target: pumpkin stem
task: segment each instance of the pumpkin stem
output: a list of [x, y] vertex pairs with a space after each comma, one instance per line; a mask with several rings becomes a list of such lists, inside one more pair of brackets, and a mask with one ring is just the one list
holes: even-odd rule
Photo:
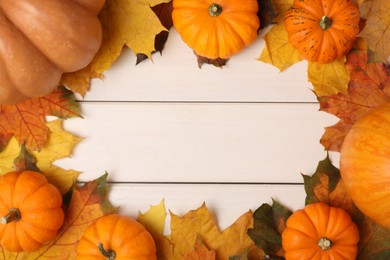
[[116, 254], [114, 250], [110, 249], [106, 250], [103, 248], [103, 244], [102, 243], [98, 243], [98, 245], [97, 245], [99, 250], [104, 257], [106, 257], [106, 260], [114, 260], [116, 258]]
[[323, 238], [320, 238], [318, 242], [318, 246], [323, 250], [325, 251], [331, 249], [332, 247], [332, 241], [325, 237], [321, 237]]
[[214, 17], [219, 16], [222, 12], [222, 6], [216, 3], [212, 3], [212, 5], [211, 3], [208, 9], [210, 15]]
[[320, 27], [324, 30], [326, 30], [331, 27], [332, 23], [332, 21], [329, 17], [325, 16], [324, 15], [321, 19], [320, 24], [319, 22]]
[[0, 223], [3, 224], [7, 224], [13, 221], [17, 222], [18, 221], [21, 219], [21, 214], [19, 209], [17, 208], [10, 208], [8, 213], [0, 218]]

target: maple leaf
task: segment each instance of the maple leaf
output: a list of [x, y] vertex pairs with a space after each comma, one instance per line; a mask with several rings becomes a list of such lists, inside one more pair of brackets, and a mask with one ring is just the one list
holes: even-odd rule
[[91, 78], [101, 78], [104, 71], [108, 70], [117, 59], [121, 53], [124, 46], [129, 47], [135, 54], [142, 53], [151, 59], [151, 55], [155, 50], [155, 36], [166, 29], [161, 23], [159, 19], [150, 7], [163, 3], [167, 3], [171, 0], [139, 0], [135, 1], [121, 0], [108, 0], [99, 17], [103, 30], [103, 39], [100, 49], [90, 64], [85, 68], [76, 72], [64, 75], [61, 82], [68, 87], [83, 96], [89, 90]]
[[173, 254], [173, 246], [170, 242], [169, 239], [164, 236], [165, 223], [167, 215], [163, 199], [159, 204], [150, 206], [149, 210], [144, 213], [139, 212], [138, 215], [137, 221], [144, 225], [145, 228], [149, 231], [153, 238], [156, 246], [157, 255], [158, 259], [169, 259]]
[[260, 259], [262, 255], [261, 250], [257, 249], [246, 233], [246, 230], [251, 227], [253, 223], [252, 212], [248, 212], [244, 214], [233, 224], [222, 232], [217, 227], [214, 217], [208, 210], [204, 203], [199, 209], [190, 211], [182, 217], [180, 217], [172, 213], [171, 214], [171, 231], [170, 240], [173, 245], [175, 259], [182, 259], [189, 252], [191, 252], [198, 236], [200, 237], [206, 247], [216, 252], [216, 259], [228, 259], [230, 256], [238, 254], [247, 249], [249, 250], [249, 257], [255, 259]]
[[[65, 170], [52, 164], [56, 160], [70, 156], [72, 149], [81, 139], [63, 130], [63, 120], [56, 120], [51, 122], [47, 123], [48, 128], [51, 133], [49, 140], [43, 148], [39, 151], [28, 151], [27, 146], [25, 153], [27, 154], [20, 153], [21, 149], [16, 139], [12, 138], [4, 150], [0, 154], [0, 175], [16, 170], [14, 166], [15, 162], [15, 158], [22, 156], [27, 157], [34, 157], [27, 160], [33, 160], [33, 162], [39, 170], [43, 172], [50, 182], [57, 186], [62, 193], [69, 191], [80, 173], [73, 170]], [[18, 167], [22, 169], [23, 165]]]
[[382, 227], [374, 223], [358, 210], [354, 204], [346, 191], [338, 169], [332, 165], [328, 157], [326, 159], [320, 162], [316, 171], [311, 177], [307, 176], [304, 176], [305, 188], [307, 194], [306, 203], [312, 203], [320, 201], [328, 204], [329, 205], [341, 208], [348, 212], [359, 229], [360, 240], [358, 246], [358, 254], [357, 259], [365, 260], [366, 259], [387, 259], [390, 254], [390, 230]]
[[258, 15], [260, 22], [260, 30], [265, 28], [271, 24], [272, 24], [273, 21], [276, 15], [275, 10], [273, 5], [272, 0], [258, 0], [258, 7], [259, 5]]
[[65, 214], [65, 220], [63, 225], [55, 239], [34, 252], [27, 253], [27, 252], [14, 253], [8, 252], [4, 249], [0, 249], [4, 260], [29, 259], [56, 259], [61, 260], [76, 259], [76, 251], [77, 243], [84, 233], [87, 227], [106, 213], [111, 213], [112, 209], [106, 198], [106, 184], [107, 174], [105, 174], [97, 179], [86, 183], [83, 187], [74, 186], [74, 187], [71, 193], [71, 198]]
[[289, 210], [275, 200], [274, 199], [271, 207], [269, 204], [264, 203], [255, 211], [253, 215], [254, 221], [254, 227], [247, 231], [249, 236], [254, 242], [258, 248], [262, 249], [266, 255], [270, 259], [279, 259], [284, 256], [284, 252], [282, 247], [282, 243], [281, 234], [285, 228], [285, 224], [288, 217], [293, 213]]
[[19, 144], [25, 144], [28, 149], [35, 150], [40, 150], [47, 142], [49, 135], [49, 130], [46, 125], [45, 116], [49, 115], [58, 117], [63, 119], [80, 116], [80, 109], [72, 92], [63, 87], [60, 87], [53, 93], [41, 98], [32, 98], [20, 103], [13, 105], [0, 105], [0, 137], [4, 140], [0, 142], [4, 149], [4, 143], [7, 143], [12, 136], [15, 136]]
[[216, 259], [216, 255], [214, 250], [208, 250], [208, 249], [202, 242], [200, 237], [198, 235], [197, 237], [194, 245], [194, 249], [186, 254], [184, 258], [186, 260], [214, 260]]
[[314, 91], [318, 97], [330, 95], [340, 93], [346, 93], [347, 91], [349, 80], [350, 80], [349, 73], [345, 65], [345, 58], [340, 60], [336, 60], [330, 63], [325, 64], [321, 64], [314, 62], [308, 62], [308, 75], [309, 81], [314, 85]]
[[375, 55], [373, 61], [388, 63], [390, 54], [390, 45], [388, 44], [390, 41], [390, 2], [386, 1], [366, 0], [361, 4], [360, 9], [361, 14], [366, 20], [365, 26], [361, 32], [360, 35], [364, 37], [368, 43], [370, 50], [372, 50]]
[[326, 130], [320, 141], [326, 150], [335, 151], [339, 151], [345, 136], [349, 131], [352, 125], [359, 119], [366, 114], [372, 109], [390, 101], [390, 77], [388, 74], [387, 67], [382, 63], [367, 63], [367, 51], [359, 50], [354, 50], [347, 57], [346, 66], [350, 74], [350, 80], [348, 90], [346, 94], [340, 93], [333, 95], [321, 97], [318, 99], [320, 103], [320, 110], [335, 115], [341, 120], [334, 125], [326, 128]]
[[[159, 52], [161, 55], [169, 35], [169, 31], [172, 28], [173, 24], [172, 17], [173, 5], [171, 0], [169, 3], [162, 3], [151, 8], [160, 20], [161, 23], [168, 31], [163, 31], [156, 35], [155, 39], [155, 43], [154, 45], [155, 49], [156, 50], [151, 53]], [[136, 65], [145, 60], [149, 58], [148, 57], [147, 55], [142, 53], [138, 53], [137, 56], [137, 60]]]
[[283, 71], [292, 65], [302, 60], [302, 59], [298, 51], [294, 48], [291, 45], [288, 41], [288, 35], [285, 29], [283, 19], [285, 12], [293, 5], [293, 0], [274, 0], [272, 1], [276, 15], [275, 20], [276, 25], [273, 25], [269, 32], [265, 34], [264, 38], [266, 45], [261, 54], [259, 60], [272, 65], [276, 67], [281, 71]]
[[356, 210], [356, 208], [353, 203], [346, 190], [344, 184], [340, 179], [341, 178], [339, 169], [334, 166], [331, 162], [328, 156], [322, 161], [320, 161], [314, 174], [310, 176], [306, 175], [303, 175], [305, 187], [306, 194], [307, 194], [305, 202], [308, 204], [318, 202], [324, 202], [330, 206], [343, 208], [345, 210], [352, 216]]

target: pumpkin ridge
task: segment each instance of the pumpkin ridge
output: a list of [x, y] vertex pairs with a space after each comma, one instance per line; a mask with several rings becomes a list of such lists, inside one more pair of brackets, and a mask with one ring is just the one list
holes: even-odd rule
[[[316, 19], [316, 20], [320, 20], [321, 18], [324, 14], [324, 9], [323, 9], [321, 4], [317, 2], [316, 2], [318, 10], [317, 10], [313, 8], [308, 4], [304, 1], [294, 1], [293, 6], [293, 8], [304, 10]], [[319, 13], [318, 15], [318, 11], [321, 11], [320, 15]]]

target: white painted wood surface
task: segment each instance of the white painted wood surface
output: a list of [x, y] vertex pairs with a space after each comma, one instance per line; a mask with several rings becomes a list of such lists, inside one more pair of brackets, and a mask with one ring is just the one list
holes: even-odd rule
[[105, 75], [104, 81], [94, 80], [90, 91], [81, 103], [84, 119], [70, 119], [65, 122], [66, 129], [85, 139], [75, 149], [72, 158], [60, 160], [56, 163], [64, 168], [70, 168], [82, 171], [81, 180], [94, 179], [107, 171], [109, 175], [111, 200], [123, 213], [135, 216], [138, 210], [145, 211], [152, 204], [157, 204], [163, 198], [168, 209], [178, 214], [182, 214], [201, 205], [203, 201], [215, 212], [221, 228], [227, 227], [241, 214], [275, 198], [293, 209], [303, 206], [305, 196], [300, 173], [310, 174], [314, 172], [318, 162], [327, 156], [319, 141], [325, 127], [336, 123], [336, 118], [318, 111], [319, 106], [307, 80], [306, 65], [303, 61], [282, 73], [271, 66], [256, 60], [265, 44], [261, 38], [251, 46], [231, 59], [226, 67], [222, 69], [206, 65], [199, 69], [192, 51], [183, 43], [178, 35], [172, 30], [163, 55], [153, 55], [153, 62], [147, 61], [135, 66], [135, 57], [128, 49]]

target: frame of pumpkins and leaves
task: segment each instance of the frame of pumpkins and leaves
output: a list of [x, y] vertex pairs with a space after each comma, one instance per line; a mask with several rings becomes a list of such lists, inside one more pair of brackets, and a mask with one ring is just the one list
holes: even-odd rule
[[[251, 259], [387, 259], [390, 255], [389, 159], [390, 149], [390, 81], [388, 65], [390, 32], [390, 2], [375, 0], [253, 0], [237, 1], [215, 0], [128, 0], [16, 1], [9, 0], [0, 2], [1, 41], [13, 55], [2, 56], [2, 68], [0, 100], [0, 255], [3, 259]], [[82, 116], [74, 92], [84, 96], [89, 89], [91, 78], [100, 78], [119, 56], [125, 45], [137, 55], [137, 64], [151, 58], [153, 52], [162, 52], [172, 25], [195, 54], [199, 67], [205, 64], [224, 67], [230, 58], [262, 35], [266, 45], [258, 59], [276, 67], [281, 71], [304, 59], [308, 61], [308, 79], [312, 84], [322, 110], [340, 118], [339, 123], [328, 127], [320, 141], [327, 151], [340, 152], [340, 170], [333, 165], [328, 157], [319, 163], [315, 173], [303, 176], [307, 204], [303, 209], [292, 212], [278, 201], [262, 205], [254, 212], [248, 211], [227, 229], [220, 231], [213, 216], [205, 204], [181, 217], [171, 213], [171, 234], [164, 235], [166, 211], [163, 201], [135, 219], [119, 214], [107, 199], [107, 173], [95, 180], [79, 185], [76, 181], [80, 173], [74, 170], [64, 170], [52, 164], [58, 159], [68, 157], [81, 138], [63, 130], [63, 119]], [[69, 35], [59, 31], [54, 21], [61, 21]], [[19, 14], [38, 10], [34, 20]], [[46, 122], [46, 116], [55, 116], [57, 120]], [[210, 229], [193, 228], [209, 224]], [[17, 73], [21, 70], [35, 73]]]

